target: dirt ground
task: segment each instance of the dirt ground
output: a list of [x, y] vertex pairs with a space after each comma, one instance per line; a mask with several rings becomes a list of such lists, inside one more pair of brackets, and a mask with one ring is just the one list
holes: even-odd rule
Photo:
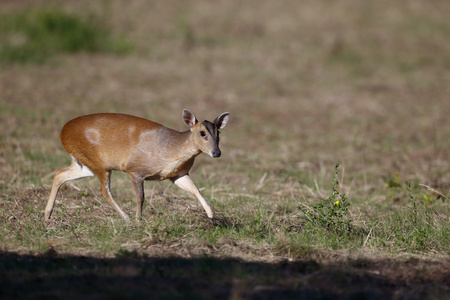
[[275, 263], [254, 262], [210, 257], [185, 259], [181, 257], [144, 257], [129, 255], [112, 258], [98, 258], [82, 256], [60, 255], [53, 250], [38, 256], [7, 253], [0, 253], [0, 296], [4, 299], [111, 299], [298, 299], [447, 299], [450, 294], [449, 260], [431, 261], [416, 259], [399, 260], [391, 259], [347, 259], [343, 261], [334, 259], [324, 262], [314, 260], [282, 261]]

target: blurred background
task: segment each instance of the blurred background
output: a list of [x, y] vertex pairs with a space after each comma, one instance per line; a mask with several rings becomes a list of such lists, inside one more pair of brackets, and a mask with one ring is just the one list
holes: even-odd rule
[[68, 164], [69, 160], [59, 142], [59, 132], [65, 122], [76, 116], [98, 112], [121, 112], [148, 118], [178, 130], [186, 130], [181, 118], [182, 109], [189, 108], [201, 119], [213, 119], [222, 112], [230, 111], [231, 119], [221, 138], [223, 156], [220, 160], [198, 159], [204, 175], [220, 171], [224, 183], [243, 187], [260, 179], [262, 174], [268, 174], [266, 183], [275, 186], [288, 180], [313, 185], [314, 180], [329, 180], [336, 162], [345, 168], [345, 180], [356, 194], [364, 196], [396, 178], [416, 180], [448, 192], [450, 187], [449, 158], [450, 136], [449, 116], [450, 42], [449, 2], [445, 0], [367, 1], [350, 0], [262, 1], [208, 1], [204, 0], [184, 1], [105, 0], [101, 1], [1, 1], [0, 20], [0, 179], [3, 185], [18, 186], [33, 184], [49, 188], [54, 170]]

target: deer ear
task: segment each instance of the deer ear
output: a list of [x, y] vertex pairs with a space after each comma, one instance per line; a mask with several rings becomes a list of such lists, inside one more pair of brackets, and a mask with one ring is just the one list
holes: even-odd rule
[[229, 120], [229, 114], [230, 113], [227, 112], [223, 113], [215, 119], [214, 123], [215, 123], [218, 129], [220, 129], [224, 128], [227, 124]]
[[184, 109], [182, 114], [183, 120], [188, 127], [192, 129], [193, 127], [198, 121], [195, 116], [190, 110], [186, 109]]

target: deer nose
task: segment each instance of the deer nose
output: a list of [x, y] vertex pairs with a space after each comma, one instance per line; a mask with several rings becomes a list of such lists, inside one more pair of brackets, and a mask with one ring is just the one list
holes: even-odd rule
[[215, 149], [214, 151], [213, 149], [212, 156], [216, 158], [216, 157], [220, 157], [221, 156], [221, 152], [220, 149]]

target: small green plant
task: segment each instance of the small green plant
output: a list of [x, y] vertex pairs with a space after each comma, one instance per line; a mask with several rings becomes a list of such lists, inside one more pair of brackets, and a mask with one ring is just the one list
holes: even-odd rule
[[401, 186], [400, 180], [400, 176], [397, 172], [394, 177], [395, 178], [391, 178], [385, 179], [386, 187], [390, 189], [400, 188]]
[[350, 204], [347, 200], [345, 194], [340, 193], [339, 189], [338, 174], [339, 164], [336, 164], [331, 195], [327, 199], [307, 208], [300, 206], [299, 209], [303, 214], [306, 219], [307, 227], [313, 228], [323, 228], [330, 232], [340, 235], [345, 235], [351, 231], [351, 220], [347, 216]]
[[268, 229], [267, 225], [264, 221], [264, 219], [260, 211], [257, 211], [255, 216], [254, 217], [251, 221], [251, 226], [250, 226], [252, 233], [253, 236], [259, 238], [257, 239], [262, 239], [268, 235]]
[[388, 193], [386, 195], [386, 199], [395, 203], [397, 203], [401, 201], [402, 197], [401, 192], [402, 194], [402, 186], [400, 176], [397, 172], [394, 177], [384, 179], [385, 185], [387, 189]]
[[386, 225], [386, 232], [380, 235], [384, 235], [387, 240], [393, 240], [397, 247], [406, 249], [413, 252], [424, 252], [441, 247], [444, 238], [439, 236], [445, 236], [445, 231], [443, 226], [434, 218], [435, 212], [431, 205], [432, 203], [428, 201], [433, 198], [427, 194], [422, 194], [428, 196], [422, 197], [416, 195], [422, 195], [419, 190], [417, 184], [412, 184], [408, 181], [404, 181], [404, 188], [408, 194], [409, 200], [406, 212], [395, 211]]
[[27, 10], [22, 12], [3, 15], [0, 21], [0, 38], [2, 42], [0, 46], [0, 62], [9, 63], [20, 63], [31, 62], [40, 63], [44, 62], [53, 55], [60, 53], [89, 52], [98, 52], [123, 53], [130, 50], [130, 45], [122, 40], [114, 38], [105, 25], [92, 19], [85, 19], [57, 10]]
[[432, 204], [434, 202], [435, 198], [436, 197], [434, 197], [428, 193], [423, 193], [422, 197], [423, 199], [423, 203], [426, 205]]

